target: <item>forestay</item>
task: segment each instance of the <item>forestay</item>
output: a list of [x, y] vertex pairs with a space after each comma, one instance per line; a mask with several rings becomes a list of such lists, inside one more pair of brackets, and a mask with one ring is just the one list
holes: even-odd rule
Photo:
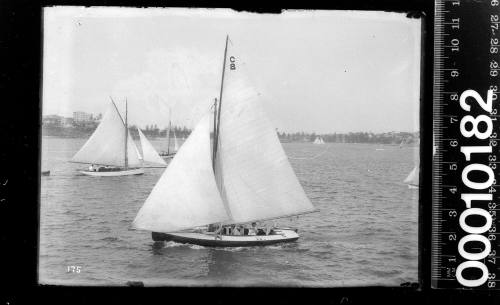
[[226, 212], [215, 181], [211, 158], [210, 143], [210, 125], [208, 114], [200, 121], [167, 168], [153, 189], [143, 206], [138, 213], [133, 224], [134, 228], [159, 232], [172, 232], [195, 227], [228, 220]]
[[[101, 122], [92, 135], [82, 147], [74, 156], [70, 161], [74, 162], [118, 166], [123, 167], [125, 164], [125, 126], [123, 121], [115, 106], [112, 103], [103, 117]], [[137, 151], [137, 148], [128, 131], [127, 151], [128, 165], [132, 167], [141, 165]]]
[[142, 158], [144, 162], [154, 163], [155, 164], [166, 165], [166, 163], [159, 155], [152, 145], [147, 139], [140, 129], [138, 127], [137, 129], [139, 134], [142, 150]]
[[244, 66], [230, 44], [226, 58], [225, 75], [221, 105], [220, 124], [218, 146], [215, 171], [222, 198], [231, 219], [230, 223], [241, 223], [281, 217], [309, 212], [315, 210], [298, 181], [278, 138], [275, 130], [265, 114], [259, 100], [259, 94], [248, 84], [243, 71]]

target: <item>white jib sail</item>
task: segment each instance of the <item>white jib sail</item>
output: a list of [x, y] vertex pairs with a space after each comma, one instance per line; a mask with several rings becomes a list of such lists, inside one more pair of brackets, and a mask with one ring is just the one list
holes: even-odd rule
[[131, 167], [141, 167], [142, 165], [142, 157], [129, 131], [128, 132], [128, 139], [127, 143], [128, 157], [128, 166]]
[[[118, 166], [125, 166], [125, 126], [117, 110], [113, 104], [110, 105], [101, 122], [92, 135], [77, 153], [73, 157], [71, 161], [76, 162], [94, 164]], [[135, 145], [128, 133], [127, 155], [129, 166], [139, 166], [140, 162]]]
[[200, 121], [167, 168], [155, 186], [134, 220], [133, 226], [138, 229], [167, 233], [229, 220], [225, 209], [216, 184], [212, 164], [210, 141], [210, 123], [208, 114]]
[[137, 147], [137, 144], [136, 146], [136, 152], [138, 156], [139, 160], [141, 160], [142, 162], [143, 158]]
[[166, 165], [166, 163], [159, 155], [152, 145], [147, 139], [140, 129], [138, 127], [137, 129], [139, 133], [139, 134], [142, 150], [142, 157], [144, 162], [154, 163], [155, 164]]
[[242, 63], [229, 45], [227, 57], [221, 109], [218, 149], [216, 160], [216, 178], [224, 202], [231, 218], [231, 223], [241, 223], [276, 218], [309, 212], [315, 210], [298, 181], [278, 138], [275, 129], [267, 118], [259, 102], [259, 94], [253, 90], [245, 79]]

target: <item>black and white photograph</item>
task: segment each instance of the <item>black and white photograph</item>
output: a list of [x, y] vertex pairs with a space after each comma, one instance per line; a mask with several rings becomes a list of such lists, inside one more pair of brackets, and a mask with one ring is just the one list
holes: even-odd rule
[[85, 286], [200, 286], [331, 287], [400, 286], [418, 282], [419, 226], [420, 113], [422, 68], [422, 18], [398, 12], [335, 10], [283, 10], [280, 14], [241, 12], [230, 9], [93, 7], [57, 6], [43, 8], [42, 80], [38, 283], [42, 285]]

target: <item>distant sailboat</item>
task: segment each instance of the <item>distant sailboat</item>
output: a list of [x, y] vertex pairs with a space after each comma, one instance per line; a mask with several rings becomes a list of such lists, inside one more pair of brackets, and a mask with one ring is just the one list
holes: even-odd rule
[[101, 122], [89, 139], [73, 157], [69, 162], [92, 164], [89, 169], [80, 171], [83, 174], [91, 176], [114, 176], [137, 175], [144, 173], [138, 150], [127, 128], [127, 109], [125, 112], [125, 122], [122, 118], [115, 104], [112, 100], [110, 105]]
[[[417, 164], [412, 170], [403, 182], [407, 184], [410, 189], [418, 189], [419, 187], [419, 163], [417, 163]], [[436, 152], [436, 148], [434, 134], [433, 136], [433, 157], [435, 156]]]
[[[263, 245], [298, 240], [297, 230], [273, 227], [266, 231], [259, 229], [253, 224], [253, 228], [241, 228], [241, 224], [293, 216], [315, 211], [295, 175], [273, 127], [259, 104], [259, 96], [247, 83], [241, 70], [242, 64], [234, 52], [228, 49], [228, 37], [225, 50], [219, 103], [214, 106], [214, 130], [213, 145], [211, 145], [211, 132], [210, 113], [204, 116], [181, 147], [155, 186], [134, 220], [133, 227], [142, 230], [152, 231], [153, 241], [171, 241], [209, 246], [244, 246]], [[221, 229], [232, 225], [231, 232], [214, 232], [213, 228], [217, 226]]]
[[[160, 153], [160, 156], [164, 158], [172, 158], [176, 153], [178, 149], [178, 144], [177, 139], [175, 134], [175, 130], [176, 129], [172, 130], [171, 125], [171, 120], [169, 116], [169, 126], [167, 132], [167, 150], [166, 152], [164, 151]], [[170, 135], [171, 131], [173, 133], [174, 143], [174, 150], [170, 150]]]
[[419, 165], [417, 164], [409, 174], [404, 181], [408, 186], [410, 188], [415, 189], [419, 187]]
[[[141, 158], [144, 164], [160, 165], [160, 166], [164, 167], [168, 164], [160, 156], [139, 128], [137, 128], [139, 134], [141, 145], [142, 150], [142, 154]], [[153, 166], [148, 166], [151, 167]]]
[[405, 139], [406, 140], [404, 137], [399, 146], [399, 148], [402, 148], [405, 143]]
[[324, 144], [324, 142], [321, 136], [320, 138], [318, 135], [313, 143], [314, 144]]

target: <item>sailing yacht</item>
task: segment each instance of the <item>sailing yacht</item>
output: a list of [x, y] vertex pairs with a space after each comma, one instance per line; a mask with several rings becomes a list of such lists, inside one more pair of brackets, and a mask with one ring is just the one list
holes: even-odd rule
[[406, 138], [403, 138], [403, 139], [400, 144], [399, 147], [399, 148], [403, 148], [403, 146], [405, 143]]
[[[152, 238], [156, 241], [170, 241], [208, 246], [253, 246], [295, 241], [299, 238], [298, 229], [273, 227], [268, 230], [256, 230], [255, 235], [246, 234], [250, 230], [243, 228], [248, 224], [252, 223], [254, 227], [257, 222], [299, 215], [316, 211], [301, 186], [280, 143], [275, 130], [267, 118], [259, 102], [260, 96], [248, 83], [242, 70], [244, 64], [229, 45], [229, 37], [227, 37], [224, 55], [219, 101], [215, 105], [213, 113], [214, 120], [211, 124], [212, 112], [207, 113], [199, 122], [176, 154], [139, 211], [133, 222], [133, 228], [152, 232]], [[226, 228], [231, 227], [232, 233], [228, 230], [212, 231], [213, 227]], [[213, 126], [213, 143], [211, 143], [211, 125]]]
[[408, 188], [413, 189], [417, 189], [419, 186], [419, 164], [417, 164], [409, 174], [404, 181], [404, 183], [408, 185]]
[[[409, 189], [418, 189], [419, 187], [419, 161], [403, 182], [407, 184]], [[433, 157], [435, 156], [437, 147], [435, 144], [434, 134], [433, 136]]]
[[89, 139], [73, 157], [69, 162], [91, 164], [88, 170], [81, 170], [80, 173], [90, 176], [116, 176], [139, 175], [144, 173], [138, 150], [131, 136], [127, 126], [127, 105], [125, 113], [125, 119], [124, 121], [112, 99], [111, 103], [101, 122]]
[[324, 144], [324, 142], [321, 136], [320, 138], [318, 135], [313, 143], [314, 144]]
[[142, 151], [142, 155], [138, 152], [139, 156], [143, 163], [143, 165], [147, 164], [151, 164], [147, 167], [165, 167], [167, 164], [164, 159], [160, 157], [160, 156], [153, 146], [139, 128], [137, 128], [140, 140]]
[[[176, 129], [172, 130], [171, 125], [171, 120], [169, 116], [169, 126], [167, 132], [167, 150], [166, 152], [164, 151], [160, 153], [160, 156], [164, 158], [171, 158], [175, 155], [178, 150], [178, 142], [175, 134], [175, 130]], [[170, 133], [173, 132], [174, 144], [174, 149], [172, 152], [170, 149]]]

